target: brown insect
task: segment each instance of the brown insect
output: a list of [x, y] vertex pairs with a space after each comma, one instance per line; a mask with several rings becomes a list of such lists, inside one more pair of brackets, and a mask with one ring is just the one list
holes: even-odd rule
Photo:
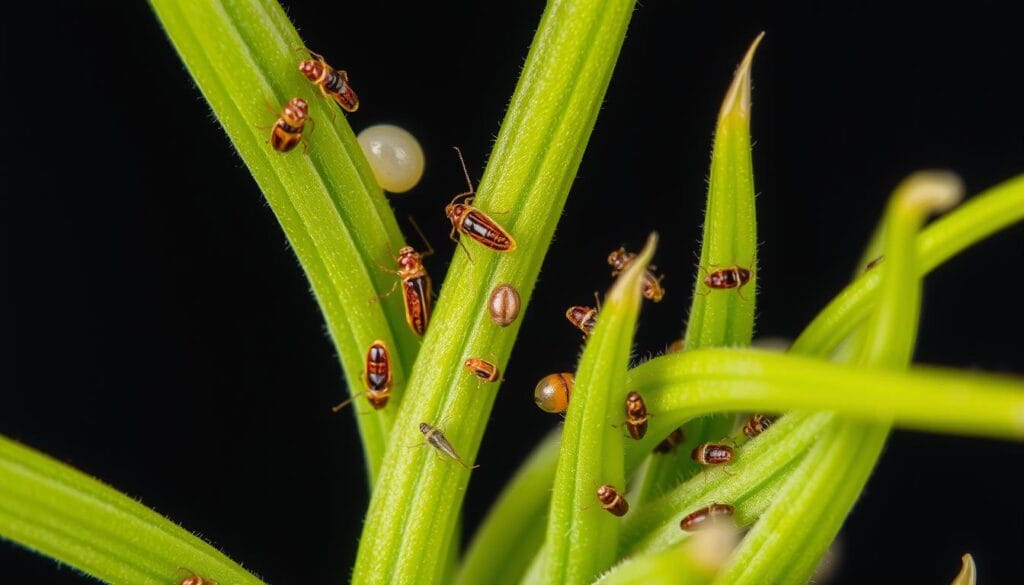
[[498, 367], [494, 364], [480, 358], [468, 358], [464, 364], [465, 368], [483, 381], [488, 382], [494, 382], [498, 380], [500, 376]]
[[189, 576], [182, 580], [179, 585], [217, 585], [217, 582], [212, 580], [206, 579], [200, 576], [189, 569], [180, 566], [177, 570], [189, 573]]
[[423, 264], [422, 259], [435, 253], [416, 223], [411, 223], [420, 235], [427, 247], [427, 252], [420, 253], [410, 246], [404, 246], [399, 250], [396, 262], [399, 267], [396, 271], [381, 265], [381, 269], [395, 274], [400, 278], [394, 284], [391, 290], [377, 298], [384, 298], [393, 293], [396, 286], [401, 282], [402, 286], [406, 321], [411, 329], [419, 336], [423, 336], [427, 327], [431, 311], [433, 296], [432, 281]]
[[627, 500], [612, 485], [606, 484], [597, 488], [597, 497], [603, 508], [612, 514], [619, 517], [623, 516], [628, 512], [629, 506]]
[[598, 309], [586, 306], [571, 306], [565, 313], [566, 318], [577, 328], [583, 332], [583, 338], [585, 339], [592, 334], [595, 327], [598, 313]]
[[866, 272], [872, 269], [884, 260], [884, 255], [878, 256], [880, 257], [875, 258], [867, 263], [864, 270]]
[[574, 373], [555, 373], [544, 377], [535, 387], [535, 402], [540, 409], [550, 413], [562, 413], [567, 409], [574, 384]]
[[308, 145], [303, 136], [303, 130], [307, 121], [311, 123], [315, 122], [308, 114], [308, 104], [304, 99], [297, 97], [291, 99], [284, 107], [278, 119], [273, 126], [269, 140], [273, 149], [283, 153], [292, 150], [300, 141], [304, 141], [304, 152], [308, 151]]
[[765, 415], [761, 414], [754, 414], [748, 419], [747, 419], [742, 429], [744, 434], [749, 438], [753, 438], [759, 435], [772, 425], [774, 421]]
[[712, 503], [713, 504], [695, 511], [683, 518], [680, 523], [680, 528], [685, 531], [692, 532], [705, 527], [716, 521], [725, 518], [731, 518], [734, 514], [735, 509], [733, 505]]
[[[654, 302], [661, 302], [665, 292], [660, 283], [664, 276], [656, 277], [652, 271], [656, 270], [656, 266], [650, 265], [644, 274], [642, 282], [642, 293], [644, 297]], [[608, 257], [608, 264], [613, 267], [612, 276], [616, 276], [630, 266], [636, 257], [635, 253], [627, 252], [624, 248], [620, 247], [619, 249], [611, 252]]]
[[521, 301], [517, 291], [511, 284], [501, 284], [494, 289], [489, 297], [488, 310], [492, 321], [501, 327], [505, 327], [515, 321], [519, 314], [521, 306]]
[[425, 422], [419, 423], [419, 430], [424, 436], [425, 441], [436, 450], [456, 461], [464, 467], [468, 469], [476, 469], [479, 465], [468, 466], [458, 454], [444, 435], [439, 429]]
[[684, 439], [684, 435], [681, 428], [677, 428], [655, 447], [654, 452], [664, 454], [672, 452]]
[[628, 393], [625, 404], [626, 418], [627, 416], [626, 425], [631, 437], [635, 440], [639, 440], [643, 438], [647, 431], [649, 415], [644, 401], [640, 394], [634, 390]]
[[[734, 266], [733, 267], [719, 268], [707, 274], [702, 282], [710, 289], [736, 289], [738, 294], [742, 297], [741, 288], [749, 283], [753, 275], [753, 270], [746, 268]], [[708, 294], [710, 290], [703, 293]]]
[[348, 112], [355, 112], [359, 107], [359, 98], [348, 83], [348, 73], [343, 70], [336, 70], [326, 63], [322, 56], [306, 48], [299, 48], [296, 50], [308, 52], [312, 59], [304, 60], [299, 63], [299, 70], [307, 79], [318, 87], [325, 98], [333, 99], [342, 109]]
[[732, 460], [734, 453], [733, 448], [727, 445], [716, 443], [702, 443], [693, 449], [691, 456], [693, 460], [702, 465], [718, 465], [726, 463]]
[[365, 394], [372, 407], [378, 410], [385, 407], [390, 396], [392, 381], [392, 374], [389, 353], [383, 341], [375, 340], [371, 345], [367, 353], [365, 365], [364, 379], [366, 390], [353, 396], [336, 406], [332, 407], [332, 412], [337, 412], [343, 408], [359, 396]]
[[668, 346], [667, 351], [669, 353], [674, 353], [683, 351], [685, 348], [685, 338], [681, 338], [674, 341]]
[[457, 236], [457, 232], [467, 236], [484, 246], [493, 250], [503, 252], [510, 252], [516, 249], [516, 243], [510, 234], [496, 222], [480, 210], [472, 206], [475, 194], [461, 151], [458, 147], [453, 147], [458, 155], [467, 183], [468, 191], [456, 195], [445, 208], [445, 214], [452, 223], [450, 238], [462, 246], [468, 257], [472, 258], [462, 240]]

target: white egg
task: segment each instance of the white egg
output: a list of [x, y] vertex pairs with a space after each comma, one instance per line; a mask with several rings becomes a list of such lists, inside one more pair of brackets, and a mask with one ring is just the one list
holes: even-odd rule
[[388, 124], [381, 124], [369, 127], [360, 132], [357, 139], [367, 159], [380, 186], [386, 191], [394, 193], [402, 193], [408, 191], [417, 185], [423, 174], [425, 160], [423, 151], [418, 141], [407, 131], [400, 127]]

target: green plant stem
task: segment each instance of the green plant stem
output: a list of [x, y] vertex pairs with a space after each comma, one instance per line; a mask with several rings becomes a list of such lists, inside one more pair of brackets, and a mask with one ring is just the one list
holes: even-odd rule
[[129, 497], [85, 474], [7, 438], [0, 436], [0, 536], [52, 557], [106, 582], [146, 585], [163, 585], [180, 582], [189, 574], [182, 567], [219, 582], [243, 585], [263, 583], [204, 541]]
[[598, 486], [610, 485], [624, 495], [626, 491], [623, 463], [624, 434], [619, 427], [624, 421], [625, 381], [633, 338], [642, 300], [641, 283], [656, 247], [657, 237], [652, 234], [644, 249], [618, 278], [606, 297], [599, 322], [587, 343], [577, 369], [574, 388], [563, 432], [563, 443], [556, 472], [546, 540], [548, 552], [542, 578], [549, 583], [589, 583], [614, 562], [620, 521], [618, 517], [602, 510], [602, 502], [597, 500]]
[[[304, 45], [279, 5], [271, 0], [199, 1], [152, 0], [152, 6], [182, 59], [268, 201], [309, 280], [344, 369], [351, 394], [361, 392], [366, 349], [378, 338], [393, 350], [394, 387], [389, 407], [374, 412], [364, 401], [355, 402], [354, 417], [360, 429], [371, 483], [378, 474], [389, 432], [402, 397], [407, 373], [420, 343], [406, 327], [400, 294], [378, 303], [370, 301], [389, 289], [396, 278], [377, 267], [394, 261], [388, 254], [402, 245], [402, 234], [345, 118], [335, 104], [318, 98], [319, 90], [300, 74], [297, 66], [303, 56], [295, 50]], [[302, 146], [288, 153], [275, 152], [266, 142], [277, 115], [266, 110], [268, 102], [275, 109], [295, 96], [306, 97], [317, 130], [307, 129], [308, 155]]]
[[457, 250], [421, 350], [385, 456], [386, 464], [370, 503], [352, 582], [366, 583], [385, 578], [401, 581], [437, 582], [440, 578], [470, 474], [455, 464], [438, 459], [426, 449], [407, 448], [422, 438], [416, 428], [422, 421], [441, 426], [466, 461], [474, 461], [495, 397], [497, 384], [480, 385], [462, 366], [467, 357], [482, 357], [504, 367], [519, 328], [519, 321], [503, 329], [493, 325], [485, 311], [487, 294], [499, 283], [510, 283], [519, 290], [524, 312], [596, 118], [632, 13], [632, 0], [558, 0], [548, 4], [473, 205], [487, 213], [509, 210], [508, 215], [493, 214], [519, 243], [512, 253], [491, 252], [463, 235], [462, 240], [473, 256], [471, 263], [464, 251]]

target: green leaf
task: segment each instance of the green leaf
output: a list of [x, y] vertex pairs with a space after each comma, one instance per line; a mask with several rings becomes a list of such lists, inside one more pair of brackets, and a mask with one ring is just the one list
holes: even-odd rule
[[189, 575], [181, 567], [218, 582], [243, 585], [263, 583], [204, 541], [136, 501], [85, 474], [4, 437], [0, 437], [0, 535], [107, 582], [146, 585], [163, 585], [180, 582]]
[[656, 246], [657, 238], [652, 234], [643, 250], [618, 278], [606, 297], [597, 326], [587, 342], [576, 372], [576, 380], [563, 431], [563, 441], [556, 472], [546, 538], [547, 552], [543, 580], [548, 583], [589, 583], [614, 563], [620, 519], [603, 509], [595, 494], [599, 486], [612, 485], [623, 497], [626, 491], [623, 461], [625, 388], [633, 337], [642, 301], [641, 285]]
[[385, 576], [396, 581], [440, 581], [469, 477], [467, 470], [434, 456], [428, 449], [409, 449], [422, 438], [417, 429], [421, 421], [440, 427], [467, 463], [475, 459], [499, 384], [481, 385], [462, 365], [469, 356], [487, 359], [503, 370], [521, 322], [502, 328], [495, 326], [484, 309], [489, 291], [502, 282], [518, 288], [524, 312], [594, 124], [632, 14], [633, 0], [556, 0], [547, 7], [473, 204], [493, 216], [517, 240], [518, 248], [510, 253], [495, 253], [461, 236], [473, 259], [457, 250], [420, 352], [385, 455], [385, 463], [366, 518], [353, 578], [354, 583], [374, 582]]
[[[319, 90], [298, 72], [298, 63], [303, 57], [295, 49], [304, 45], [279, 5], [271, 0], [200, 1], [151, 0], [156, 14], [196, 83], [267, 199], [309, 280], [342, 363], [351, 393], [361, 392], [366, 350], [375, 339], [383, 340], [393, 353], [394, 388], [389, 406], [376, 412], [360, 401], [353, 410], [363, 440], [371, 484], [377, 475], [389, 432], [404, 391], [406, 376], [419, 343], [405, 323], [401, 295], [395, 295], [380, 304], [370, 301], [391, 288], [395, 277], [377, 268], [394, 262], [389, 253], [402, 247], [403, 236], [347, 122], [337, 106], [319, 98]], [[266, 111], [268, 102], [274, 109], [296, 96], [306, 98], [317, 129], [305, 132], [309, 142], [308, 156], [299, 147], [288, 153], [275, 152], [267, 143], [268, 129], [276, 120], [276, 114]]]
[[962, 569], [954, 579], [951, 585], [976, 585], [976, 567], [973, 558], [970, 554], [964, 554], [962, 557]]

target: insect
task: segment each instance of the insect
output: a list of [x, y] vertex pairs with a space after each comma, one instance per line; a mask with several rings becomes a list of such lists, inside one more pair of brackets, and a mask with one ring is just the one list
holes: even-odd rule
[[713, 503], [713, 504], [695, 511], [683, 518], [680, 523], [680, 528], [685, 531], [692, 532], [707, 526], [716, 521], [723, 518], [731, 518], [734, 514], [734, 506], [727, 504], [723, 504]]
[[450, 238], [462, 246], [468, 257], [471, 257], [468, 250], [456, 233], [464, 234], [484, 246], [493, 250], [503, 252], [510, 252], [516, 249], [516, 243], [508, 232], [483, 212], [472, 206], [475, 194], [461, 151], [458, 147], [453, 147], [458, 156], [464, 172], [467, 183], [468, 191], [456, 195], [445, 208], [445, 214], [452, 223]]
[[[742, 297], [741, 288], [749, 283], [753, 275], [753, 270], [746, 268], [734, 266], [732, 267], [720, 268], [708, 273], [702, 282], [710, 289], [736, 289], [738, 294]], [[703, 293], [708, 294], [710, 290]]]
[[566, 318], [577, 328], [582, 331], [584, 340], [593, 333], [596, 323], [598, 313], [598, 309], [586, 306], [571, 306], [565, 313]]
[[765, 415], [761, 414], [753, 414], [745, 423], [742, 430], [744, 434], [749, 438], [753, 438], [764, 432], [767, 428], [773, 424], [773, 420]]
[[189, 569], [183, 567], [179, 567], [178, 571], [183, 571], [189, 573], [189, 576], [182, 580], [179, 585], [217, 585], [217, 582], [203, 578]]
[[489, 297], [488, 306], [488, 310], [492, 321], [501, 327], [505, 327], [515, 321], [519, 314], [521, 306], [521, 301], [517, 291], [511, 284], [501, 284], [494, 289]]
[[494, 382], [498, 380], [500, 376], [498, 367], [492, 363], [480, 358], [469, 358], [465, 361], [464, 365], [469, 371], [485, 382]]
[[359, 98], [348, 83], [348, 73], [343, 70], [336, 70], [326, 63], [322, 56], [308, 49], [300, 47], [296, 50], [308, 52], [312, 59], [304, 60], [299, 63], [299, 71], [310, 81], [318, 87], [325, 98], [331, 98], [344, 110], [348, 112], [355, 112], [359, 107]]
[[444, 435], [439, 429], [425, 422], [419, 423], [419, 430], [424, 436], [425, 441], [431, 446], [457, 462], [467, 469], [474, 469], [480, 466], [478, 465], [469, 466], [464, 462]]
[[605, 484], [597, 488], [597, 497], [603, 508], [619, 518], [628, 512], [629, 506], [627, 501], [622, 494], [619, 493], [613, 485]]
[[[645, 271], [642, 282], [642, 293], [644, 297], [654, 302], [661, 302], [665, 292], [660, 283], [664, 276], [657, 277], [651, 272], [657, 268], [652, 265]], [[608, 264], [613, 267], [612, 276], [616, 276], [630, 266], [636, 257], [635, 253], [627, 252], [624, 248], [620, 247], [619, 249], [611, 252], [608, 257]]]
[[654, 452], [664, 454], [672, 452], [684, 439], [684, 435], [681, 428], [677, 428], [655, 447]]
[[535, 388], [535, 402], [540, 409], [550, 413], [562, 413], [567, 409], [574, 384], [574, 373], [556, 373], [543, 377]]
[[882, 255], [872, 260], [867, 263], [864, 270], [865, 272], [869, 271], [883, 261], [885, 257]]
[[[300, 141], [304, 141], [303, 130], [306, 122], [314, 123], [313, 119], [308, 115], [308, 103], [302, 98], [294, 97], [284, 107], [278, 119], [273, 125], [269, 141], [273, 149], [283, 153], [292, 150]], [[308, 141], [304, 145], [304, 152], [308, 150]]]
[[333, 412], [339, 411], [359, 396], [365, 394], [368, 401], [374, 409], [378, 410], [385, 407], [390, 396], [392, 380], [391, 363], [387, 348], [383, 341], [375, 340], [371, 345], [367, 353], [364, 378], [366, 388], [364, 392], [354, 395], [337, 406], [332, 407]]
[[626, 425], [631, 437], [635, 440], [639, 440], [643, 438], [647, 431], [649, 415], [644, 400], [638, 392], [634, 391], [630, 391], [627, 396], [625, 404], [625, 409], [627, 418]]
[[683, 351], [685, 348], [685, 338], [681, 338], [674, 341], [668, 346], [667, 351], [669, 353], [674, 353]]
[[733, 448], [727, 445], [716, 443], [703, 443], [695, 447], [691, 453], [693, 460], [702, 465], [717, 465], [727, 463], [732, 460], [734, 452]]
[[400, 278], [394, 284], [390, 291], [378, 298], [383, 298], [393, 293], [396, 286], [401, 282], [402, 286], [406, 320], [411, 330], [419, 336], [423, 336], [427, 327], [431, 311], [433, 292], [431, 279], [422, 262], [423, 258], [432, 255], [434, 251], [416, 223], [411, 222], [427, 246], [427, 252], [420, 253], [410, 246], [404, 246], [399, 250], [396, 262], [399, 267], [397, 271], [381, 266], [382, 270], [396, 274]]

